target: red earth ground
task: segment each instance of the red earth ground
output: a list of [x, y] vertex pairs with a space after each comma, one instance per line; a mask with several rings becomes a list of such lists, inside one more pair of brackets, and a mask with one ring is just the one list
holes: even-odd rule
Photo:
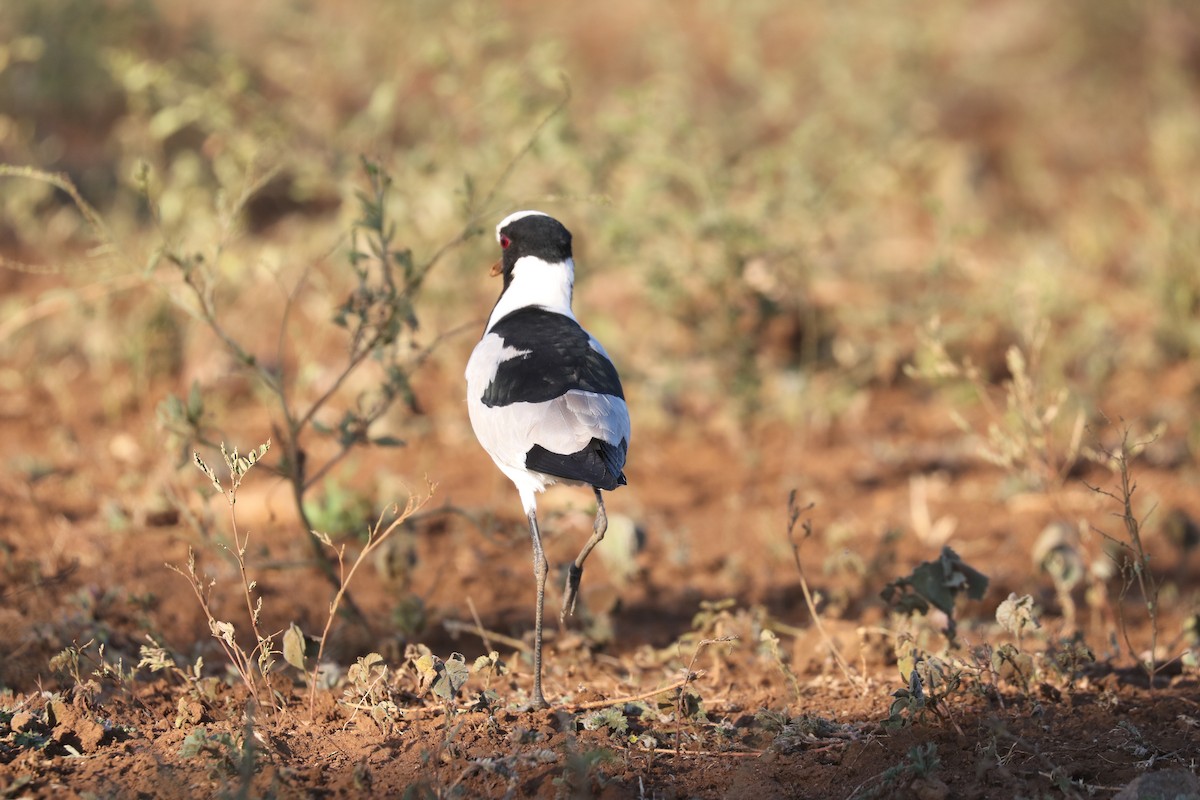
[[[220, 499], [198, 500], [204, 476], [160, 447], [156, 401], [178, 385], [164, 380], [107, 407], [105, 383], [133, 380], [125, 369], [98, 376], [69, 348], [48, 365], [20, 348], [4, 366], [5, 390], [0, 405], [0, 642], [0, 795], [10, 797], [360, 796], [715, 797], [980, 797], [1109, 796], [1141, 774], [1169, 768], [1194, 769], [1200, 735], [1200, 694], [1195, 666], [1179, 660], [1200, 565], [1170, 541], [1164, 520], [1199, 516], [1195, 460], [1170, 425], [1132, 465], [1139, 495], [1158, 504], [1143, 530], [1163, 592], [1158, 626], [1161, 669], [1152, 687], [1128, 651], [1148, 649], [1152, 631], [1136, 586], [1123, 595], [1120, 575], [1077, 587], [1073, 622], [1030, 552], [1049, 522], [1085, 523], [1121, 536], [1120, 507], [1088, 486], [1114, 489], [1114, 473], [1092, 463], [1048, 490], [1014, 490], [1010, 473], [979, 460], [937, 394], [902, 377], [863, 388], [852, 413], [822, 431], [806, 431], [782, 422], [736, 425], [701, 409], [680, 409], [679, 424], [636, 434], [628, 468], [629, 486], [609, 496], [609, 514], [633, 521], [646, 538], [627, 574], [616, 556], [593, 557], [584, 580], [581, 614], [547, 639], [546, 691], [556, 708], [527, 711], [533, 590], [529, 546], [514, 492], [469, 437], [457, 371], [470, 342], [463, 338], [423, 373], [417, 390], [425, 413], [410, 426], [407, 448], [369, 452], [355, 464], [356, 479], [404, 500], [400, 479], [417, 486], [426, 474], [438, 487], [410, 525], [357, 575], [349, 589], [368, 624], [337, 618], [325, 656], [343, 682], [317, 691], [311, 708], [304, 676], [279, 660], [273, 674], [274, 697], [252, 710], [185, 579], [166, 565], [184, 566], [194, 548], [201, 573], [213, 576], [212, 611], [249, 636], [237, 567], [225, 549], [231, 526]], [[247, 475], [236, 506], [265, 631], [283, 631], [291, 622], [318, 636], [331, 598], [280, 480], [260, 466]], [[959, 640], [953, 648], [924, 618], [891, 616], [879, 594], [884, 585], [937, 556], [943, 541], [990, 580], [982, 600], [958, 600]], [[450, 704], [432, 696], [404, 651], [418, 642], [443, 659], [460, 651], [472, 665], [488, 641], [509, 669], [502, 677], [474, 674]], [[963, 680], [922, 709], [888, 714], [902, 681], [894, 645], [901, 632]], [[589, 523], [586, 491], [557, 488], [544, 506], [549, 558], [559, 569], [572, 558]], [[252, 391], [232, 391], [224, 435], [248, 451], [270, 428]], [[1032, 595], [1042, 609], [1041, 629], [1016, 640], [994, 624], [995, 608], [1011, 593]], [[840, 668], [808, 610], [787, 530], [787, 495], [812, 505], [794, 531], [826, 633], [846, 663]], [[1140, 398], [1186, 405], [1198, 389], [1194, 368], [1144, 376]], [[391, 668], [369, 695], [345, 693], [345, 667], [372, 650]], [[1074, 633], [1095, 654], [1064, 673], [1049, 665]], [[1007, 642], [1029, 657], [1026, 676], [979, 653]], [[148, 636], [165, 649], [171, 668], [134, 668]], [[1093, 531], [1077, 545], [1085, 564], [1105, 562], [1103, 539]], [[49, 279], [6, 275], [5, 290], [36, 296]], [[1120, 426], [1090, 429], [1096, 442], [1116, 447]], [[81, 654], [73, 675], [69, 659], [50, 660], [71, 645]], [[207, 536], [187, 520], [213, 511]], [[416, 607], [421, 619], [403, 624], [401, 610]], [[206, 332], [194, 328], [190, 339], [210, 348]], [[362, 540], [349, 539], [350, 562]]]

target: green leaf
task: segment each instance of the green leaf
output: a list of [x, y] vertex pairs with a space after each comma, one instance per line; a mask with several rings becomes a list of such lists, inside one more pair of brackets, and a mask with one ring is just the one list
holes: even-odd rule
[[949, 547], [944, 547], [940, 560], [943, 564], [944, 569], [953, 570], [955, 574], [955, 586], [961, 586], [956, 577], [961, 575], [965, 584], [968, 599], [981, 600], [985, 594], [990, 581], [987, 576], [968, 565]]
[[938, 559], [918, 565], [909, 576], [895, 580], [886, 585], [881, 593], [882, 598], [897, 610], [905, 613], [928, 612], [930, 603], [947, 615], [947, 633], [952, 640], [955, 635], [956, 624], [952, 614], [957, 594], [964, 593], [971, 599], [981, 599], [985, 594], [988, 584], [988, 577], [966, 564], [950, 547], [944, 547]]
[[169, 394], [162, 402], [159, 407], [159, 414], [161, 418], [168, 422], [177, 423], [181, 423], [185, 420], [183, 404], [179, 397], [173, 394]]
[[201, 727], [197, 727], [185, 738], [180, 748], [180, 756], [186, 759], [195, 758], [206, 750], [209, 746], [209, 742], [205, 729]]
[[402, 447], [406, 445], [406, 441], [393, 436], [381, 436], [370, 439], [371, 444], [382, 447]]
[[953, 614], [954, 598], [954, 590], [947, 582], [942, 563], [938, 562], [925, 562], [917, 566], [913, 571], [909, 579], [909, 583], [916, 592], [934, 606], [948, 615]]
[[195, 424], [199, 422], [203, 413], [203, 399], [198, 381], [194, 380], [189, 391], [186, 410], [188, 422]]
[[628, 720], [622, 710], [615, 706], [610, 706], [583, 718], [582, 722], [584, 729], [589, 731], [607, 728], [610, 733], [623, 736], [628, 730]]

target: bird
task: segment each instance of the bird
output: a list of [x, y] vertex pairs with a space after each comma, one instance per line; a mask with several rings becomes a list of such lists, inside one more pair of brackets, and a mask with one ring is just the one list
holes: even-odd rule
[[607, 517], [602, 493], [628, 484], [624, 471], [631, 432], [629, 413], [618, 372], [603, 346], [578, 323], [572, 309], [574, 270], [571, 233], [560, 221], [540, 211], [526, 210], [509, 214], [496, 226], [496, 239], [502, 251], [490, 274], [503, 277], [503, 287], [465, 369], [469, 418], [476, 437], [502, 473], [515, 485], [530, 528], [536, 588], [533, 708], [548, 708], [542, 689], [542, 627], [548, 566], [537, 519], [537, 495], [552, 483], [592, 487], [597, 506], [592, 533], [567, 572], [559, 622], [573, 614], [585, 560], [606, 533]]

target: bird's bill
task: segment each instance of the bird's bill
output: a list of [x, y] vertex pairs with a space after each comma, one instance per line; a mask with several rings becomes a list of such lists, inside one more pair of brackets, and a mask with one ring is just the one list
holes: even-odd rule
[[492, 264], [489, 271], [489, 276], [494, 277], [501, 275], [503, 271], [503, 265], [502, 260], [498, 260]]

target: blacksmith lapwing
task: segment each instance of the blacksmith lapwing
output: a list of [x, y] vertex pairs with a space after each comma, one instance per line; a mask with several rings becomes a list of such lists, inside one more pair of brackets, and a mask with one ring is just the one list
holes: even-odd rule
[[602, 493], [627, 483], [623, 472], [630, 436], [630, 419], [618, 373], [601, 344], [578, 324], [572, 310], [574, 271], [571, 234], [560, 222], [539, 211], [519, 211], [502, 219], [495, 231], [502, 253], [491, 274], [503, 276], [503, 289], [466, 367], [469, 416], [477, 438], [502, 472], [515, 484], [528, 520], [533, 549], [537, 599], [535, 621], [533, 706], [547, 707], [541, 685], [542, 625], [547, 566], [536, 517], [536, 495], [553, 483], [592, 486], [598, 509], [592, 534], [568, 571], [560, 620], [573, 613], [584, 561], [606, 532], [607, 520]]

